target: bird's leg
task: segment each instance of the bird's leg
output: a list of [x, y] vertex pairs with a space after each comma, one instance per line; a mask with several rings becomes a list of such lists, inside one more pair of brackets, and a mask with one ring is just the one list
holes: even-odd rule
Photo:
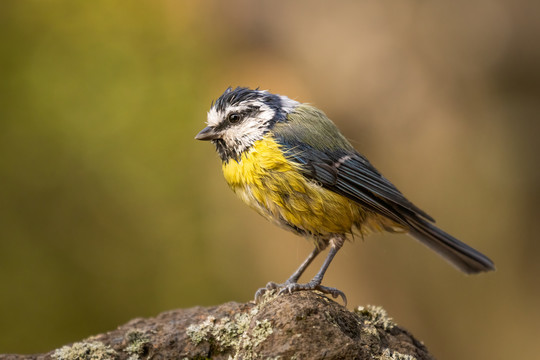
[[344, 238], [340, 237], [335, 237], [330, 240], [330, 250], [325, 260], [318, 273], [314, 276], [312, 280], [305, 284], [291, 283], [288, 284], [280, 290], [279, 294], [290, 293], [297, 291], [308, 290], [316, 290], [331, 295], [335, 298], [341, 296], [346, 306], [347, 300], [345, 294], [341, 291], [335, 288], [322, 286], [321, 283], [325, 273], [334, 257], [342, 246], [344, 242]]
[[258, 302], [262, 295], [268, 291], [268, 290], [272, 290], [284, 288], [290, 284], [295, 284], [307, 268], [316, 257], [326, 246], [316, 246], [312, 252], [308, 256], [304, 261], [298, 268], [289, 278], [284, 284], [278, 284], [274, 282], [270, 282], [263, 288], [258, 289], [255, 295], [256, 302]]
[[300, 277], [304, 272], [306, 269], [316, 257], [324, 248], [316, 247], [314, 249], [308, 256], [295, 272], [292, 274], [286, 282], [286, 284], [295, 283], [297, 282]]
[[298, 284], [297, 281], [301, 275], [317, 255], [321, 252], [322, 248], [315, 248], [312, 252], [289, 279], [283, 284], [277, 284], [272, 282], [268, 283], [266, 287], [258, 290], [255, 295], [255, 300], [258, 302], [262, 295], [269, 290], [280, 289], [279, 294], [289, 293], [306, 290], [316, 290], [326, 294], [330, 294], [335, 298], [341, 296], [346, 306], [347, 300], [345, 294], [341, 291], [335, 288], [322, 286], [321, 283], [325, 273], [334, 257], [343, 245], [344, 241], [344, 237], [335, 237], [330, 240], [330, 250], [325, 260], [318, 273], [314, 276], [312, 280], [305, 284]]

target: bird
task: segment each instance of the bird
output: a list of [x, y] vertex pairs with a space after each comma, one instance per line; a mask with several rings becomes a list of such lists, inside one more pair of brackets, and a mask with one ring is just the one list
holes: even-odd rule
[[[359, 152], [348, 141], [324, 112], [308, 103], [302, 103], [283, 95], [274, 94], [268, 91], [243, 87], [229, 88], [212, 104], [207, 115], [207, 126], [196, 135], [195, 139], [212, 142], [221, 160], [225, 180], [238, 197], [262, 216], [281, 227], [313, 241], [314, 249], [291, 276], [283, 283], [270, 282], [255, 293], [255, 300], [259, 302], [265, 293], [277, 291], [279, 295], [301, 291], [318, 291], [336, 298], [341, 297], [346, 305], [347, 299], [345, 293], [339, 289], [322, 285], [323, 278], [330, 264], [347, 239], [359, 234], [363, 237], [375, 232], [406, 233], [436, 252], [458, 269], [467, 274], [479, 273], [494, 270], [494, 264], [488, 257], [437, 227], [433, 218], [411, 202]], [[299, 283], [300, 277], [316, 257], [328, 247], [328, 253], [317, 274], [308, 283]]]

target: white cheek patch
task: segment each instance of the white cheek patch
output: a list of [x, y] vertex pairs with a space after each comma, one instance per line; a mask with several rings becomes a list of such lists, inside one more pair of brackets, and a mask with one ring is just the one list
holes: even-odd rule
[[241, 144], [250, 145], [255, 141], [260, 139], [263, 135], [266, 128], [263, 124], [258, 123], [258, 121], [252, 121], [255, 119], [249, 119], [239, 124], [231, 127], [226, 130], [223, 135], [223, 139], [227, 144], [232, 146]]
[[237, 153], [239, 154], [252, 145], [256, 141], [262, 139], [268, 127], [269, 121], [273, 119], [275, 112], [268, 107], [264, 105], [260, 107], [260, 112], [254, 117], [246, 118], [241, 122], [226, 129], [223, 134], [222, 137], [228, 147], [234, 148]]

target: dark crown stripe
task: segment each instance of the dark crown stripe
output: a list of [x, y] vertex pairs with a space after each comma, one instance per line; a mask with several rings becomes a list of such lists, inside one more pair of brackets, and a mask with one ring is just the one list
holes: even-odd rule
[[234, 89], [230, 86], [216, 101], [214, 105], [215, 109], [220, 112], [224, 112], [229, 106], [235, 106], [243, 102], [251, 100], [257, 100], [262, 101], [276, 110], [281, 109], [281, 100], [279, 96], [258, 90], [254, 90], [243, 87], [238, 87]]

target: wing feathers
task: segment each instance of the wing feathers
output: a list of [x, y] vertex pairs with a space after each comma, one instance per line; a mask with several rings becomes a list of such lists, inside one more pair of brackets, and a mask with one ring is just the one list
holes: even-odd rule
[[338, 182], [332, 190], [345, 196], [355, 201], [376, 213], [382, 214], [395, 221], [401, 224], [402, 220], [399, 216], [382, 202], [368, 192], [359, 192], [357, 186], [354, 185], [345, 180], [338, 180]]
[[340, 164], [338, 171], [338, 179], [342, 178], [356, 185], [359, 192], [364, 191], [370, 191], [386, 200], [403, 207], [433, 222], [434, 219], [405, 198], [397, 188], [385, 178], [366, 160], [359, 155], [350, 156], [347, 160]]
[[403, 219], [400, 213], [396, 208], [403, 208], [430, 221], [434, 221], [433, 218], [406, 199], [396, 187], [385, 178], [362, 156], [353, 150], [344, 155], [342, 151], [323, 151], [304, 146], [295, 146], [281, 142], [287, 150], [286, 152], [291, 159], [302, 166], [305, 176], [320, 183], [327, 188], [343, 195], [354, 201], [358, 202], [372, 210], [387, 216], [393, 220], [402, 223]]
[[331, 166], [324, 163], [312, 163], [311, 166], [313, 167], [315, 178], [320, 182], [326, 185], [335, 186], [337, 182], [338, 178], [338, 174], [335, 168]]
[[[441, 255], [458, 268], [467, 273], [472, 273], [493, 270], [494, 266], [489, 258], [441, 230], [431, 223], [434, 219], [405, 198], [398, 189], [377, 171], [366, 158], [357, 152], [352, 147], [323, 113], [307, 105], [301, 105], [295, 112], [288, 115], [288, 119], [291, 123], [278, 123], [274, 128], [274, 139], [281, 145], [288, 158], [298, 164], [305, 177], [319, 183], [326, 188], [346, 197], [354, 201], [375, 213], [385, 216], [408, 229], [411, 235]], [[311, 112], [311, 116], [305, 115]]]

